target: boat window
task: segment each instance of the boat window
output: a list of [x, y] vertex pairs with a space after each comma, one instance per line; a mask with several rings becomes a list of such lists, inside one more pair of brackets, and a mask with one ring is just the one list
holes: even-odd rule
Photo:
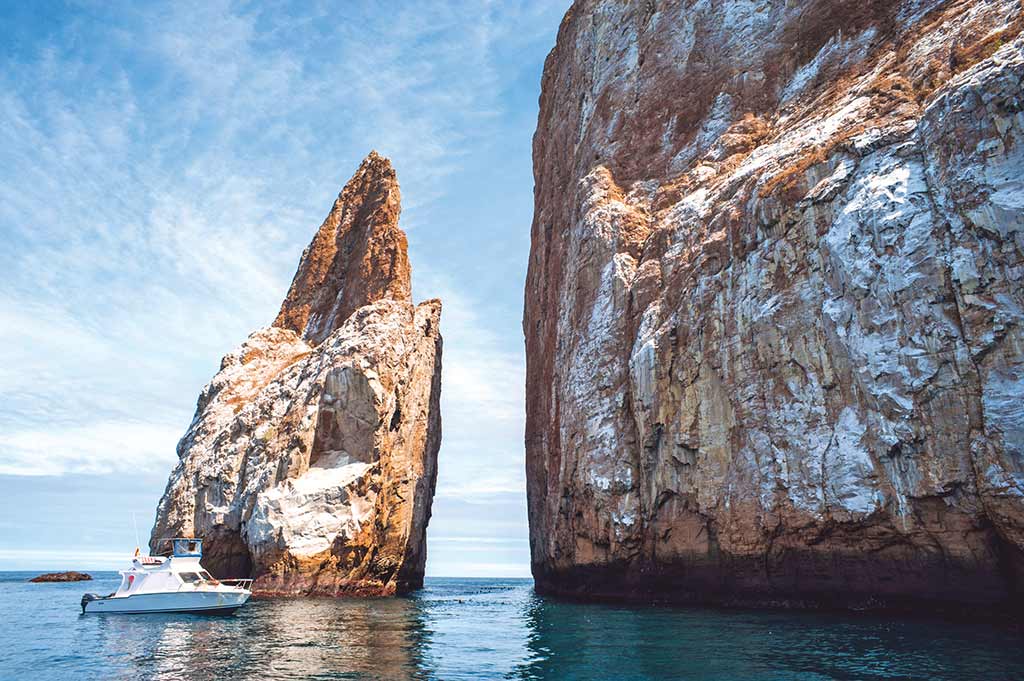
[[192, 584], [196, 584], [200, 583], [204, 580], [198, 573], [190, 572], [181, 572], [183, 573], [178, 573], [180, 578], [186, 583]]
[[205, 580], [209, 581], [213, 581], [213, 579], [211, 575], [206, 571], [200, 571], [200, 576]]
[[172, 552], [174, 556], [185, 557], [198, 557], [202, 555], [201, 547], [202, 543], [200, 539], [176, 538], [171, 540], [172, 548]]

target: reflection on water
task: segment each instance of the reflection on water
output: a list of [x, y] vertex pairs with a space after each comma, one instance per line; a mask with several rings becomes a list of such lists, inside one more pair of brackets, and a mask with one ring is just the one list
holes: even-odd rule
[[94, 622], [99, 658], [110, 662], [105, 678], [136, 678], [141, 669], [152, 679], [165, 680], [184, 678], [242, 678], [248, 674], [270, 679], [329, 678], [416, 678], [422, 670], [420, 655], [426, 635], [420, 610], [412, 599], [386, 599], [372, 600], [284, 599], [254, 602], [232, 617], [160, 616], [81, 618], [79, 625], [87, 629]]
[[[354, 600], [305, 599], [257, 601], [230, 617], [168, 616], [79, 616], [77, 602], [83, 588], [74, 584], [29, 585], [16, 573], [0, 573], [0, 603], [6, 613], [0, 624], [0, 679], [231, 679], [666, 679], [736, 680], [907, 679], [1012, 679], [1024, 666], [1019, 634], [989, 626], [820, 614], [625, 607], [566, 603], [536, 597], [528, 580], [428, 580], [427, 588], [410, 598]], [[110, 591], [104, 579], [89, 590]]]
[[815, 613], [653, 608], [563, 603], [533, 597], [528, 608], [527, 636], [531, 660], [516, 668], [519, 679], [699, 679], [703, 680], [948, 679], [1021, 679], [1024, 660], [1019, 633], [986, 625]]

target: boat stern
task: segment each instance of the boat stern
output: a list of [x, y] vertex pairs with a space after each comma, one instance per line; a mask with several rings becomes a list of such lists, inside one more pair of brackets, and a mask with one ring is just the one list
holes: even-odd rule
[[88, 605], [93, 602], [107, 599], [111, 596], [103, 596], [93, 593], [87, 593], [82, 596], [82, 598], [80, 602], [82, 614], [86, 614]]

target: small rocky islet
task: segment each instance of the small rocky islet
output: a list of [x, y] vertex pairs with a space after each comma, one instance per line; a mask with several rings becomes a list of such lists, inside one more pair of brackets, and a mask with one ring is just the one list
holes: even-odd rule
[[31, 583], [56, 583], [73, 582], [90, 581], [94, 578], [90, 574], [76, 571], [64, 571], [66, 572], [45, 573], [27, 580]]

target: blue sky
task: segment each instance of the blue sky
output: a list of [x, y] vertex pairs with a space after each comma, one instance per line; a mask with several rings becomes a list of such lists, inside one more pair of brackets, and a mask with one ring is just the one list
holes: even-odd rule
[[117, 3], [84, 1], [0, 4], [0, 235], [0, 396], [0, 569], [114, 568], [134, 546], [133, 513], [145, 538], [200, 389], [215, 373], [224, 354], [274, 317], [302, 252], [344, 183], [372, 148], [391, 158], [399, 175], [417, 300], [437, 296], [444, 300], [443, 446], [429, 542], [428, 575], [526, 576], [529, 570], [523, 465], [524, 361], [520, 320], [532, 207], [531, 147], [542, 66], [569, 0], [438, 2], [220, 2]]

